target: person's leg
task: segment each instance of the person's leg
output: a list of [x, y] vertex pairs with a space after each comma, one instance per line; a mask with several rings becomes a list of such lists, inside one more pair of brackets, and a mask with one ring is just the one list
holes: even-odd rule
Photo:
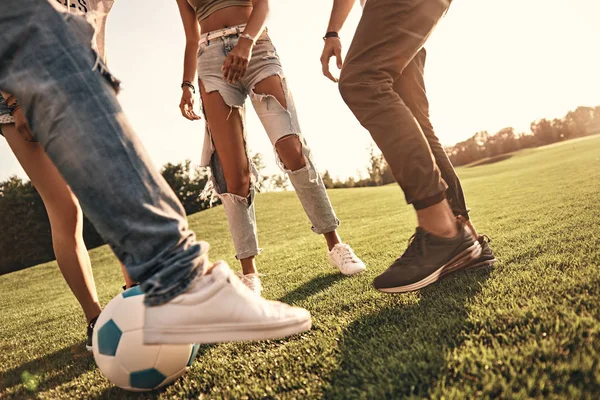
[[326, 189], [311, 157], [310, 150], [302, 136], [292, 95], [287, 85], [278, 56], [267, 34], [262, 35], [253, 51], [253, 60], [249, 66], [246, 80], [253, 106], [267, 133], [275, 149], [276, 157], [281, 168], [288, 175], [305, 212], [312, 224], [313, 231], [324, 236], [328, 247], [328, 259], [343, 273], [349, 275], [364, 271], [365, 266], [348, 245], [343, 243], [337, 232], [339, 223], [329, 199]]
[[64, 180], [45, 153], [39, 143], [26, 142], [17, 131], [15, 124], [8, 124], [1, 127], [3, 133], [10, 147], [42, 198], [49, 217], [54, 251], [58, 265], [68, 285], [80, 304], [86, 317], [88, 323], [100, 314], [101, 310], [97, 294], [89, 257], [83, 238], [83, 216], [77, 200]]
[[395, 90], [407, 105], [418, 122], [427, 140], [443, 178], [447, 185], [446, 195], [453, 214], [461, 224], [465, 224], [475, 239], [479, 241], [482, 248], [482, 255], [469, 266], [473, 267], [493, 264], [496, 260], [488, 243], [490, 239], [486, 236], [478, 234], [472, 221], [469, 217], [469, 210], [466, 205], [464, 193], [459, 179], [444, 149], [434, 131], [429, 115], [429, 104], [426, 92], [424, 77], [426, 58], [426, 51], [423, 47], [403, 71], [401, 77], [394, 83]]
[[277, 302], [265, 300], [248, 291], [223, 262], [211, 266], [207, 256], [208, 244], [196, 241], [193, 231], [189, 230], [182, 205], [154, 166], [131, 128], [102, 72], [95, 68], [97, 58], [89, 51], [89, 43], [73, 37], [74, 31], [68, 21], [74, 19], [58, 13], [48, 2], [41, 0], [4, 0], [0, 22], [0, 89], [13, 94], [19, 99], [30, 126], [52, 161], [79, 200], [86, 215], [124, 263], [132, 278], [140, 281], [145, 295], [144, 340], [146, 344], [165, 343], [202, 343], [267, 339], [287, 336], [310, 329], [312, 319], [307, 311]]
[[343, 98], [361, 123], [371, 134], [390, 166], [395, 179], [403, 189], [407, 202], [414, 205], [421, 227], [439, 236], [450, 237], [456, 235], [454, 221], [444, 195], [446, 187], [422, 130], [409, 109], [394, 89], [394, 82], [421, 48], [448, 7], [448, 0], [369, 0], [366, 4], [364, 11], [341, 72], [339, 87]]
[[[304, 146], [298, 134], [289, 134], [278, 139], [274, 144], [277, 155], [294, 186], [303, 184], [302, 179], [292, 179], [291, 177], [307, 168], [307, 159], [305, 155]], [[253, 90], [254, 96], [272, 96], [271, 100], [275, 99], [278, 103], [281, 109], [280, 111], [282, 115], [286, 114], [285, 110], [288, 110], [286, 95], [284, 92], [281, 79], [277, 74], [266, 78], [255, 85]], [[321, 195], [316, 199], [318, 203], [323, 203], [325, 207], [333, 213], [327, 194], [323, 195], [324, 187], [319, 178], [319, 182], [315, 182], [309, 190]], [[322, 232], [330, 251], [335, 245], [341, 243], [341, 239], [335, 228], [334, 230]], [[262, 119], [271, 117], [272, 113], [268, 115], [263, 111], [265, 104], [268, 100], [263, 97], [263, 99], [253, 103], [257, 112]], [[332, 214], [328, 219], [333, 221], [336, 215]], [[332, 229], [338, 223], [336, 223], [330, 225]], [[268, 123], [264, 126], [269, 127]], [[310, 217], [315, 213], [311, 213]]]
[[459, 179], [444, 149], [434, 131], [429, 114], [429, 104], [426, 92], [424, 77], [424, 71], [426, 59], [426, 51], [423, 47], [406, 67], [394, 84], [394, 88], [417, 121], [423, 132], [439, 169], [442, 177], [448, 186], [446, 193], [446, 197], [454, 215], [463, 217], [465, 221], [469, 221], [469, 211], [466, 205], [464, 193]]
[[200, 82], [202, 104], [207, 126], [210, 132], [210, 137], [216, 150], [212, 157], [211, 165], [216, 193], [223, 203], [228, 220], [231, 234], [236, 252], [236, 257], [240, 260], [243, 275], [256, 274], [255, 256], [259, 253], [254, 204], [254, 185], [251, 173], [251, 166], [248, 158], [244, 134], [244, 123], [242, 117], [242, 106], [238, 105], [244, 103], [236, 97], [243, 97], [236, 93], [232, 93], [233, 100], [229, 99], [231, 104], [227, 104], [218, 89], [207, 93], [204, 83]]
[[461, 268], [481, 255], [481, 247], [461, 224], [457, 224], [445, 194], [447, 188], [423, 130], [402, 97], [396, 92], [394, 83], [400, 78], [404, 70], [418, 53], [449, 6], [449, 0], [368, 0], [340, 76], [340, 91], [347, 104], [364, 127], [368, 129], [390, 166], [396, 180], [403, 190], [408, 203], [413, 205], [417, 213], [418, 227], [408, 248], [387, 270], [375, 279], [374, 286], [378, 289], [387, 292], [405, 292], [419, 289], [434, 282], [447, 273]]
[[130, 277], [124, 264], [120, 263], [120, 265], [125, 282], [125, 284], [123, 288], [125, 290], [130, 288], [139, 284], [139, 282], [137, 282]]

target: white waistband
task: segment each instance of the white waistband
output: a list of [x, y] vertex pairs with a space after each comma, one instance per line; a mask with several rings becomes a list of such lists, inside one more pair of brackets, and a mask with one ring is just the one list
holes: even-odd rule
[[237, 26], [226, 28], [219, 30], [209, 32], [201, 35], [199, 42], [199, 44], [203, 44], [212, 40], [222, 37], [242, 34], [247, 24], [243, 24]]

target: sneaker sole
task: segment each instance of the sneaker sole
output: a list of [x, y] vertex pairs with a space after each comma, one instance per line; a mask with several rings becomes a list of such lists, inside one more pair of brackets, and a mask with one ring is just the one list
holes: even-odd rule
[[412, 284], [402, 286], [387, 288], [375, 288], [380, 291], [387, 293], [401, 293], [414, 291], [418, 290], [438, 281], [443, 277], [449, 274], [468, 266], [468, 263], [480, 257], [482, 250], [481, 245], [476, 241], [474, 244], [456, 256], [447, 263], [431, 274], [419, 281]]
[[242, 341], [253, 341], [283, 338], [310, 330], [312, 326], [312, 318], [307, 319], [299, 321], [291, 321], [270, 326], [245, 326], [237, 324], [233, 325], [221, 325], [212, 327], [205, 325], [176, 330], [172, 329], [144, 329], [144, 344], [185, 344], [194, 343], [201, 344]]
[[93, 351], [93, 347], [91, 346], [86, 345], [86, 349], [88, 352], [92, 352]]
[[339, 269], [339, 267], [335, 264], [329, 260], [328, 260], [330, 265], [332, 266], [342, 274], [346, 276], [352, 276], [361, 274], [366, 271], [366, 265], [363, 269], [350, 273], [345, 273]]

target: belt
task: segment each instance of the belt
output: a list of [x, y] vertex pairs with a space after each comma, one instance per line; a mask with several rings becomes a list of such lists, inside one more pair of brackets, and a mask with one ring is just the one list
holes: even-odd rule
[[199, 41], [200, 45], [211, 41], [218, 38], [223, 37], [236, 35], [240, 35], [243, 31], [246, 25], [244, 24], [233, 27], [223, 29], [210, 32], [202, 35]]

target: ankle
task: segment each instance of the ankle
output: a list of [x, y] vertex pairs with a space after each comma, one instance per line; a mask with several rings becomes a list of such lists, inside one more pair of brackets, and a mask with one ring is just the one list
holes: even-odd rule
[[337, 232], [338, 231], [332, 231], [334, 232], [329, 232], [324, 234], [327, 244], [329, 252], [330, 251], [338, 244], [342, 242], [340, 237]]
[[245, 259], [240, 260], [241, 265], [242, 269], [242, 274], [245, 275], [258, 273], [257, 272], [256, 266], [254, 261], [254, 257], [250, 257]]
[[446, 200], [443, 201], [427, 208], [417, 211], [418, 224], [424, 230], [436, 236], [446, 238], [452, 238], [458, 236], [458, 228], [457, 223]]
[[445, 238], [449, 239], [454, 238], [458, 235], [459, 231], [456, 225], [452, 225], [454, 226], [442, 227], [437, 226], [429, 228], [421, 226], [423, 229], [437, 237]]
[[98, 302], [97, 307], [97, 311], [93, 313], [89, 314], [86, 314], [86, 319], [88, 326], [94, 319], [98, 318], [102, 310]]

